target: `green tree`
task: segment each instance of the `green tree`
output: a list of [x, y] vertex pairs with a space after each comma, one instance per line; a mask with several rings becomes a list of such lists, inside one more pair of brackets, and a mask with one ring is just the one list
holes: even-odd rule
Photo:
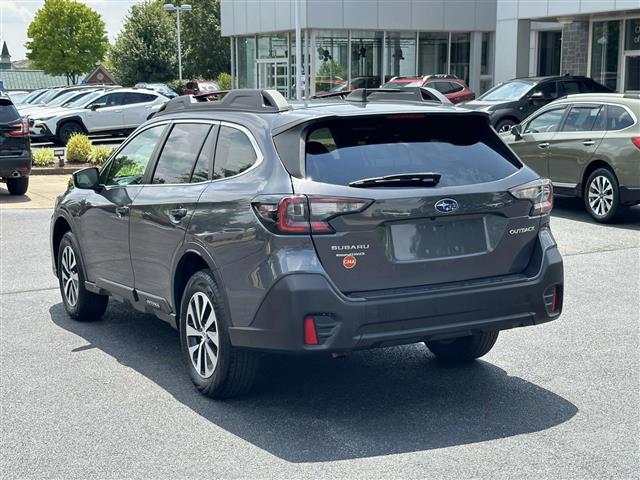
[[45, 0], [44, 6], [37, 11], [34, 19], [29, 26], [27, 33], [29, 40], [26, 44], [28, 50], [27, 57], [33, 65], [52, 75], [66, 75], [68, 83], [76, 83], [80, 75], [90, 72], [103, 58], [108, 48], [108, 41], [105, 29], [105, 25], [99, 14], [84, 4], [71, 0]]
[[192, 6], [192, 11], [181, 15], [181, 32], [183, 52], [183, 78], [199, 78], [214, 79], [222, 72], [230, 72], [230, 40], [221, 36], [220, 19], [220, 5], [219, 0], [183, 0]]
[[153, 0], [132, 6], [122, 29], [109, 53], [109, 58], [118, 81], [124, 85], [132, 85], [138, 82], [164, 82], [177, 76], [177, 50], [175, 24], [175, 19], [163, 10], [163, 2], [159, 0]]

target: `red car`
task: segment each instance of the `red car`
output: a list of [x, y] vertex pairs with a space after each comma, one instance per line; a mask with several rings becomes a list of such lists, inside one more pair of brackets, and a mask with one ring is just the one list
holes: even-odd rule
[[442, 93], [454, 104], [472, 100], [476, 98], [475, 93], [468, 87], [464, 81], [453, 75], [446, 75], [415, 76], [399, 76], [391, 78], [388, 82], [383, 85], [382, 88], [397, 89], [424, 87], [432, 88]]
[[183, 90], [183, 94], [188, 95], [190, 94], [195, 95], [207, 93], [214, 93], [221, 90], [220, 86], [217, 82], [209, 80], [192, 80], [187, 82], [186, 86]]

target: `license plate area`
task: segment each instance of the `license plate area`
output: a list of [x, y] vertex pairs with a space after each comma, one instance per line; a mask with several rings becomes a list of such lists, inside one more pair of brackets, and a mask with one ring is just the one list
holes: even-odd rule
[[483, 217], [468, 218], [448, 218], [424, 219], [389, 224], [392, 257], [397, 262], [406, 262], [456, 257], [486, 253], [488, 250], [486, 225]]

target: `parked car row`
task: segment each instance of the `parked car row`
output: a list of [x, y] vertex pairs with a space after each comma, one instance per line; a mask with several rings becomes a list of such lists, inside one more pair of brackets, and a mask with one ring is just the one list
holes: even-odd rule
[[18, 110], [29, 125], [29, 133], [32, 140], [41, 141], [50, 141], [65, 145], [72, 135], [79, 133], [90, 134], [128, 134], [158, 111], [169, 99], [157, 90], [150, 88], [127, 88], [108, 86], [76, 86], [49, 90], [38, 95], [31, 101], [18, 106]]

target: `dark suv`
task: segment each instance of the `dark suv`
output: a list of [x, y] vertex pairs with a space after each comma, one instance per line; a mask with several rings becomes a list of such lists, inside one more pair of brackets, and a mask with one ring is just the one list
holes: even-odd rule
[[169, 322], [179, 330], [184, 357], [195, 385], [207, 396], [223, 397], [245, 392], [252, 384], [261, 350], [305, 354], [349, 352], [358, 349], [424, 342], [440, 361], [466, 362], [489, 352], [501, 330], [546, 322], [560, 316], [563, 294], [563, 263], [548, 225], [552, 201], [551, 184], [521, 163], [491, 128], [487, 115], [416, 98], [411, 92], [357, 90], [343, 100], [312, 102], [292, 107], [276, 90], [235, 90], [213, 103], [185, 96], [173, 100], [151, 120], [136, 130], [100, 169], [87, 168], [74, 173], [74, 187], [58, 198], [52, 220], [51, 239], [53, 262], [67, 313], [77, 320], [94, 320], [104, 313], [109, 295]]
[[541, 107], [552, 101], [570, 94], [612, 92], [609, 88], [587, 77], [567, 75], [563, 76], [518, 78], [497, 85], [482, 95], [476, 100], [462, 104], [465, 108], [484, 111], [489, 113], [492, 124], [498, 132], [508, 132], [513, 125], [518, 124]]
[[28, 123], [22, 119], [10, 98], [0, 93], [0, 180], [5, 181], [10, 195], [23, 195], [27, 192], [32, 163]]

